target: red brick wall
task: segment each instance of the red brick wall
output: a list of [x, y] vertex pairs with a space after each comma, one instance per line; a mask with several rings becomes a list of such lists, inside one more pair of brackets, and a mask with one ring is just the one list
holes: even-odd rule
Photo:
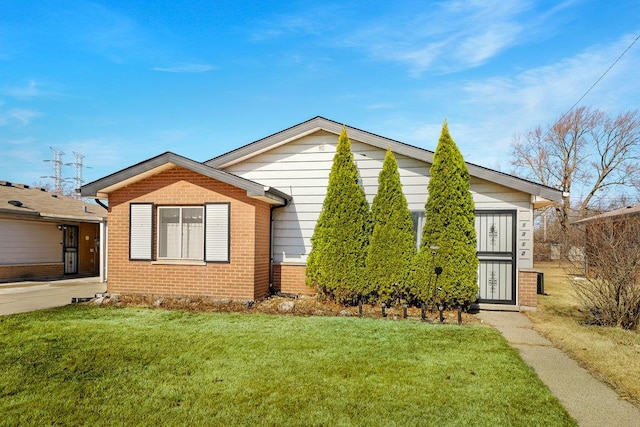
[[9, 265], [4, 265], [0, 266], [0, 281], [29, 280], [43, 279], [62, 278], [64, 274], [64, 265], [61, 261], [60, 263], [31, 264]]
[[518, 298], [518, 302], [520, 306], [535, 308], [537, 305], [537, 272], [533, 271], [519, 271]]
[[[176, 167], [116, 191], [109, 196], [108, 291], [115, 294], [139, 294], [173, 296], [202, 296], [252, 300], [268, 294], [269, 258], [269, 204], [247, 197], [246, 191], [182, 168]], [[152, 202], [156, 205], [202, 205], [206, 202], [230, 202], [230, 263], [208, 263], [204, 265], [178, 265], [158, 264], [147, 261], [129, 261], [129, 205], [133, 202]], [[156, 234], [154, 229], [154, 255]]]
[[311, 295], [316, 293], [315, 289], [306, 285], [305, 280], [306, 267], [303, 265], [297, 265], [275, 264], [273, 267], [273, 276], [274, 288], [282, 292], [286, 293], [306, 295]]
[[260, 299], [269, 293], [270, 263], [270, 237], [271, 217], [270, 206], [263, 204], [256, 205], [255, 218], [255, 225], [254, 229], [255, 233], [254, 240], [255, 253], [254, 262], [254, 299]]

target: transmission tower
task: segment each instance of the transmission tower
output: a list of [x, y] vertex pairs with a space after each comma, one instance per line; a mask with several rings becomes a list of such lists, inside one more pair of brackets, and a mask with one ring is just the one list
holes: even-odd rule
[[61, 194], [63, 193], [62, 162], [62, 157], [65, 153], [58, 149], [50, 147], [50, 149], [53, 155], [53, 160], [43, 160], [46, 162], [51, 162], [52, 166], [53, 174], [49, 178], [53, 179], [53, 192], [56, 194]]
[[[74, 190], [79, 189], [84, 181], [83, 178], [83, 163], [84, 155], [80, 153], [74, 151], [73, 153], [75, 157], [75, 162], [66, 164], [64, 165], [74, 166], [75, 170], [75, 177], [73, 178], [74, 186]], [[80, 197], [78, 193], [74, 191], [73, 196], [75, 199]]]

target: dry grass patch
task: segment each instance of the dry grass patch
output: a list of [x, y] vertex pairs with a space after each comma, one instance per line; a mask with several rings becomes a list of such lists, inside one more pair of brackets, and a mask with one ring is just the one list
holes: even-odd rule
[[544, 273], [546, 296], [538, 296], [538, 311], [529, 314], [536, 330], [540, 332], [598, 378], [611, 385], [625, 399], [640, 407], [640, 341], [640, 333], [617, 328], [583, 325], [580, 306], [572, 288], [568, 268], [557, 263], [550, 262], [537, 265]]

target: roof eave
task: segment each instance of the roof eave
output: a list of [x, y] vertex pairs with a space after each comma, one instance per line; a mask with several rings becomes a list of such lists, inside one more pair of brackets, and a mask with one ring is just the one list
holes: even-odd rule
[[168, 152], [115, 173], [86, 185], [81, 188], [81, 195], [85, 197], [94, 197], [107, 200], [110, 193], [144, 179], [174, 167], [181, 167], [241, 189], [246, 190], [249, 197], [258, 198], [264, 198], [269, 204], [286, 204], [290, 197], [284, 193], [249, 180], [172, 153]]
[[[341, 124], [337, 122], [319, 116], [249, 144], [205, 162], [208, 166], [222, 169], [300, 138], [321, 130], [339, 135], [344, 126], [350, 138], [384, 150], [389, 148], [395, 153], [429, 163], [433, 162], [434, 152], [407, 144], [362, 130]], [[562, 200], [562, 192], [558, 190], [511, 175], [466, 162], [469, 172], [472, 176], [486, 180], [533, 195], [542, 197], [551, 204]], [[545, 202], [539, 202], [540, 207]]]
[[384, 150], [388, 147], [395, 153], [414, 158], [431, 163], [433, 159], [433, 152], [378, 135], [356, 128], [341, 124], [323, 117], [318, 116], [314, 118], [236, 149], [205, 162], [207, 166], [218, 168], [225, 168], [295, 140], [322, 130], [339, 135], [345, 126], [350, 139], [360, 141]]
[[107, 218], [99, 216], [94, 216], [80, 217], [71, 215], [55, 214], [45, 213], [41, 213], [40, 216], [44, 219], [63, 220], [79, 222], [92, 223], [96, 223], [105, 222]]
[[12, 215], [21, 216], [35, 217], [39, 216], [39, 213], [35, 211], [23, 211], [15, 209], [10, 209], [0, 208], [0, 214]]

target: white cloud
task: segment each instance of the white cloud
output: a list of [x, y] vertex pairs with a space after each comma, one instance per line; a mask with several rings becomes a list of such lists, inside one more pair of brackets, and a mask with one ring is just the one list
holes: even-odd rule
[[[406, 66], [410, 74], [418, 76], [430, 69], [440, 73], [462, 70], [479, 66], [513, 46], [527, 41], [534, 29], [539, 32], [554, 15], [576, 0], [572, 0], [536, 13], [541, 17], [533, 23], [530, 12], [536, 5], [530, 0], [449, 0], [429, 3], [418, 2], [392, 3], [377, 9], [363, 8], [347, 4], [339, 6], [325, 5], [298, 13], [294, 11], [289, 15], [277, 15], [256, 24], [250, 36], [252, 41], [263, 42], [289, 37], [294, 40], [302, 35], [316, 40], [319, 45], [343, 48], [359, 51], [376, 60], [396, 62]], [[333, 31], [342, 28], [346, 31]]]
[[156, 71], [166, 72], [173, 73], [199, 73], [208, 72], [214, 70], [215, 68], [212, 64], [189, 63], [184, 63], [171, 66], [163, 67], [154, 67], [153, 69]]
[[375, 103], [367, 105], [364, 107], [368, 110], [376, 110], [391, 109], [395, 107], [395, 105], [391, 103], [388, 103], [382, 102], [380, 103]]
[[0, 126], [4, 126], [16, 123], [20, 125], [28, 125], [34, 119], [42, 116], [43, 114], [35, 110], [21, 109], [12, 109], [5, 112], [0, 112]]
[[[442, 112], [449, 120], [449, 129], [467, 161], [489, 167], [510, 170], [511, 144], [514, 134], [527, 132], [539, 125], [549, 125], [572, 107], [634, 39], [633, 35], [627, 35], [610, 44], [594, 46], [563, 60], [511, 75], [497, 76], [454, 84], [441, 90], [448, 94], [447, 104], [442, 106]], [[640, 66], [640, 44], [629, 51], [586, 96], [579, 104], [601, 109], [612, 115], [631, 109], [638, 109], [637, 99], [640, 95], [640, 80], [635, 77]], [[433, 150], [440, 134], [441, 122], [410, 122], [404, 119], [396, 128], [399, 139]]]
[[35, 80], [30, 80], [25, 86], [17, 87], [11, 87], [4, 90], [7, 95], [17, 98], [30, 98], [43, 95], [44, 93], [40, 90], [39, 85]]
[[[514, 118], [518, 117], [526, 122], [539, 124], [556, 118], [574, 105], [600, 77], [629, 44], [631, 37], [625, 36], [616, 42], [606, 46], [596, 46], [557, 63], [525, 71], [513, 76], [502, 77], [467, 83], [464, 88], [475, 110], [495, 115], [501, 112]], [[603, 109], [620, 108], [615, 106], [628, 104], [630, 99], [636, 99], [640, 85], [634, 77], [640, 62], [640, 53], [630, 51], [585, 97], [580, 103]]]
[[[250, 40], [254, 42], [265, 42], [280, 38], [287, 37], [291, 35], [316, 35], [327, 36], [327, 28], [332, 28], [339, 27], [349, 13], [346, 4], [336, 5], [325, 3], [319, 6], [306, 7], [300, 13], [282, 14], [277, 14], [264, 19], [253, 22], [251, 26]], [[327, 23], [331, 23], [330, 27]]]
[[347, 36], [345, 44], [352, 47], [367, 50], [372, 57], [381, 60], [403, 63], [409, 68], [411, 74], [419, 75], [428, 70], [435, 70], [439, 72], [449, 72], [479, 66], [508, 48], [522, 41], [519, 38], [526, 25], [523, 13], [531, 7], [527, 1], [495, 1], [457, 1], [441, 2], [419, 10], [402, 10], [396, 15], [379, 17], [379, 22], [366, 22], [356, 27], [351, 35]]

